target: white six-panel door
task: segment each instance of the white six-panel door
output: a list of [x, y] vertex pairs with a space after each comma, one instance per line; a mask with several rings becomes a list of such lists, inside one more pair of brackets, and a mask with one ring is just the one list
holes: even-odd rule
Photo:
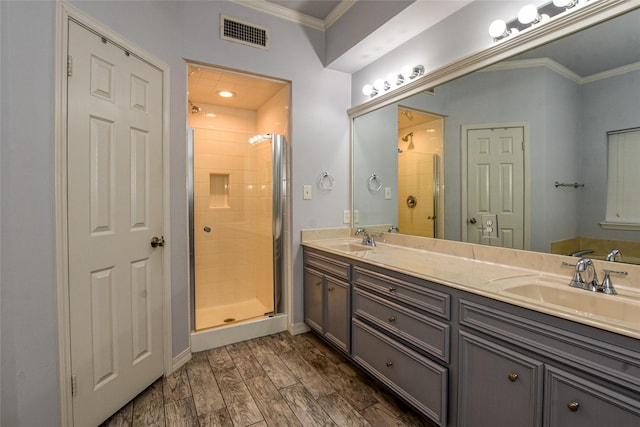
[[[520, 127], [501, 127], [499, 128], [471, 129], [466, 130], [466, 151], [467, 155], [466, 170], [466, 208], [465, 216], [467, 241], [471, 243], [479, 243], [497, 246], [520, 249], [524, 249], [524, 145], [524, 129]], [[498, 224], [491, 224], [495, 232], [497, 228], [497, 233], [487, 233], [483, 218], [496, 214]]]
[[163, 267], [162, 246], [150, 247], [153, 236], [161, 237], [163, 224], [162, 75], [161, 71], [70, 20], [68, 49], [73, 70], [68, 79], [68, 139], [67, 143], [69, 298], [71, 353], [71, 367], [74, 380], [73, 417], [75, 426], [97, 425], [163, 374]]

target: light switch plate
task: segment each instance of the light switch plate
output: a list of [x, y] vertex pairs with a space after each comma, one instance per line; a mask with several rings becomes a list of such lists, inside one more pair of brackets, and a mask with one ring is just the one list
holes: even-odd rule
[[303, 190], [303, 198], [304, 200], [308, 200], [312, 199], [312, 186], [310, 185], [304, 185]]
[[359, 212], [358, 210], [354, 210], [353, 213], [353, 220], [354, 224], [357, 224], [359, 221]]
[[344, 210], [343, 215], [343, 223], [345, 224], [349, 224], [351, 221], [351, 214], [350, 210]]
[[385, 187], [385, 198], [386, 200], [390, 200], [391, 198], [391, 187]]

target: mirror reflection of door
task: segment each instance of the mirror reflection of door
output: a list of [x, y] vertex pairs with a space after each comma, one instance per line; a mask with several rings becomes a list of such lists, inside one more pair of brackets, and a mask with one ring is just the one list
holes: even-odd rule
[[440, 199], [442, 182], [440, 166], [443, 148], [443, 117], [407, 107], [398, 106], [398, 228], [400, 233], [428, 237], [437, 237], [442, 235], [443, 224], [440, 218], [439, 211], [442, 204]]
[[[463, 219], [463, 232], [466, 242], [520, 249], [524, 249], [525, 214], [524, 209], [525, 198], [524, 184], [524, 127], [466, 127], [463, 131], [463, 152], [466, 151], [466, 213]], [[463, 199], [465, 199], [465, 191], [463, 187]], [[463, 163], [465, 158], [463, 153]]]

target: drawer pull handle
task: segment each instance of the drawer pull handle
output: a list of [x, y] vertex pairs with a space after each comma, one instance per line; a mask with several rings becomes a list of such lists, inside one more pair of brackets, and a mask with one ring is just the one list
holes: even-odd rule
[[388, 361], [387, 363], [386, 361], [386, 366], [389, 367], [393, 366], [393, 362], [392, 361]]
[[328, 292], [334, 291], [335, 288], [334, 287], [330, 287], [326, 290], [328, 290]]
[[578, 410], [580, 406], [580, 404], [579, 403], [574, 401], [575, 402], [570, 402], [568, 405], [569, 410], [570, 410], [573, 412], [579, 411]]
[[515, 382], [518, 378], [518, 374], [513, 372], [508, 374], [508, 378], [511, 382]]
[[389, 292], [395, 292], [396, 290], [396, 288], [394, 287], [390, 287], [388, 288]]
[[389, 322], [395, 322], [396, 318], [394, 316], [390, 316], [388, 319]]
[[320, 281], [315, 283], [316, 286], [319, 286], [323, 283]]

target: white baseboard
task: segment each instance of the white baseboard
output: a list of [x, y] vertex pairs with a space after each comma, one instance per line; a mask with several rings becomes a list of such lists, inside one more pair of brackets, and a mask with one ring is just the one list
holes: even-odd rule
[[282, 332], [287, 330], [287, 318], [286, 314], [282, 314], [245, 323], [241, 323], [217, 328], [209, 330], [196, 332], [191, 332], [191, 351], [197, 352], [219, 347], [238, 342]]
[[294, 324], [290, 324], [288, 330], [289, 331], [291, 335], [296, 335], [304, 333], [311, 331], [310, 330], [309, 326], [305, 323], [296, 323]]
[[192, 349], [189, 347], [173, 358], [172, 369], [172, 373], [176, 371], [187, 363], [192, 359]]

